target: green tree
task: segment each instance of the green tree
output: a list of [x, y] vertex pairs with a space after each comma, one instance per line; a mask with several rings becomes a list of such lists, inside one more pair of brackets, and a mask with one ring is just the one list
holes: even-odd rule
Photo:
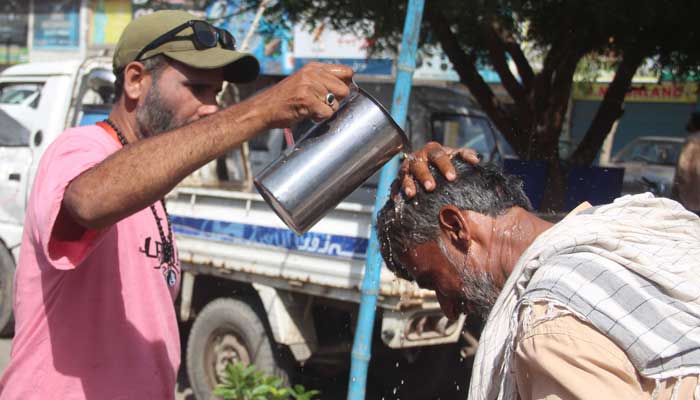
[[[656, 66], [679, 76], [697, 71], [700, 63], [700, 25], [697, 20], [700, 15], [700, 2], [695, 0], [426, 0], [421, 41], [440, 44], [452, 63], [459, 77], [522, 159], [544, 160], [549, 164], [550, 175], [545, 194], [545, 202], [549, 208], [556, 209], [562, 206], [567, 168], [573, 165], [591, 165], [614, 121], [622, 115], [624, 99], [636, 70], [646, 60], [652, 59]], [[408, 0], [280, 0], [268, 10], [268, 16], [287, 14], [293, 20], [324, 21], [341, 30], [360, 29], [371, 37], [376, 48], [396, 49], [402, 30]], [[560, 154], [558, 146], [572, 88], [573, 77], [581, 59], [600, 56], [612, 62], [615, 75], [583, 139], [565, 161]], [[478, 73], [477, 65], [489, 65], [499, 74], [503, 86], [512, 100], [512, 106], [501, 101]], [[508, 67], [509, 59], [517, 66], [517, 76]], [[532, 53], [539, 55], [535, 61], [525, 55]], [[524, 43], [531, 47], [524, 52]], [[254, 5], [260, 0], [248, 0]]]

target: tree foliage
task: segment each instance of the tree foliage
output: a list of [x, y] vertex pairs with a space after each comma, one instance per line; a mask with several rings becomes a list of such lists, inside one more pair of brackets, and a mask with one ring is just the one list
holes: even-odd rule
[[[700, 71], [700, 25], [696, 22], [700, 11], [700, 2], [695, 0], [432, 0], [426, 0], [421, 37], [423, 43], [440, 43], [460, 78], [521, 158], [547, 160], [550, 173], [546, 198], [553, 207], [561, 206], [567, 167], [592, 163], [613, 123], [622, 115], [624, 99], [636, 70], [646, 60], [653, 60], [656, 68], [663, 69], [679, 77]], [[279, 0], [267, 13], [273, 16], [285, 13], [294, 21], [323, 21], [340, 30], [361, 30], [370, 38], [376, 49], [396, 49], [400, 40], [408, 0]], [[611, 61], [616, 74], [582, 140], [565, 160], [560, 154], [559, 142], [572, 88], [573, 78], [580, 61], [586, 57], [602, 57]], [[479, 74], [477, 65], [490, 65], [499, 75], [511, 101], [505, 102], [498, 98]], [[514, 75], [508, 64], [511, 59], [518, 69]], [[534, 61], [532, 54], [540, 55]]]

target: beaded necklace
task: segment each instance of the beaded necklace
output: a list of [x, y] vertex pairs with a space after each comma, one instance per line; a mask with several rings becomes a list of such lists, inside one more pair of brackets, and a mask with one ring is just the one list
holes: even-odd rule
[[[172, 227], [170, 218], [163, 198], [160, 202], [165, 213], [165, 218], [168, 223], [168, 232], [167, 239], [161, 223], [162, 219], [158, 215], [154, 204], [150, 205], [150, 208], [155, 219], [158, 229], [161, 241], [161, 248], [160, 259], [161, 265], [165, 263], [166, 267], [164, 274], [168, 286], [172, 287], [175, 285], [177, 277], [172, 236]], [[114, 122], [108, 118], [103, 121], [113, 129], [122, 145], [125, 146], [129, 144], [127, 140]]]

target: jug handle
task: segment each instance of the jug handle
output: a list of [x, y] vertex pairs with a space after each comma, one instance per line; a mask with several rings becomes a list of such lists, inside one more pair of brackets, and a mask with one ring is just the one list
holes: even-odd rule
[[358, 84], [355, 82], [354, 77], [353, 77], [348, 85], [350, 91], [347, 97], [344, 98], [339, 104], [339, 105], [338, 109], [342, 108], [347, 102], [353, 98], [360, 92], [360, 88]]

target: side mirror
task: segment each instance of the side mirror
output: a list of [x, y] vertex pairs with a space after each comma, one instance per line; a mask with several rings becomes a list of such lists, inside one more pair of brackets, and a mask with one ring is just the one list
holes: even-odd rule
[[114, 83], [116, 79], [112, 71], [102, 68], [98, 68], [90, 71], [86, 78], [86, 84], [89, 89], [99, 94], [103, 102], [107, 103], [111, 102], [114, 94]]
[[105, 86], [113, 86], [115, 79], [113, 72], [106, 69], [97, 68], [91, 71], [88, 75], [87, 80], [87, 84], [89, 88], [99, 93]]

